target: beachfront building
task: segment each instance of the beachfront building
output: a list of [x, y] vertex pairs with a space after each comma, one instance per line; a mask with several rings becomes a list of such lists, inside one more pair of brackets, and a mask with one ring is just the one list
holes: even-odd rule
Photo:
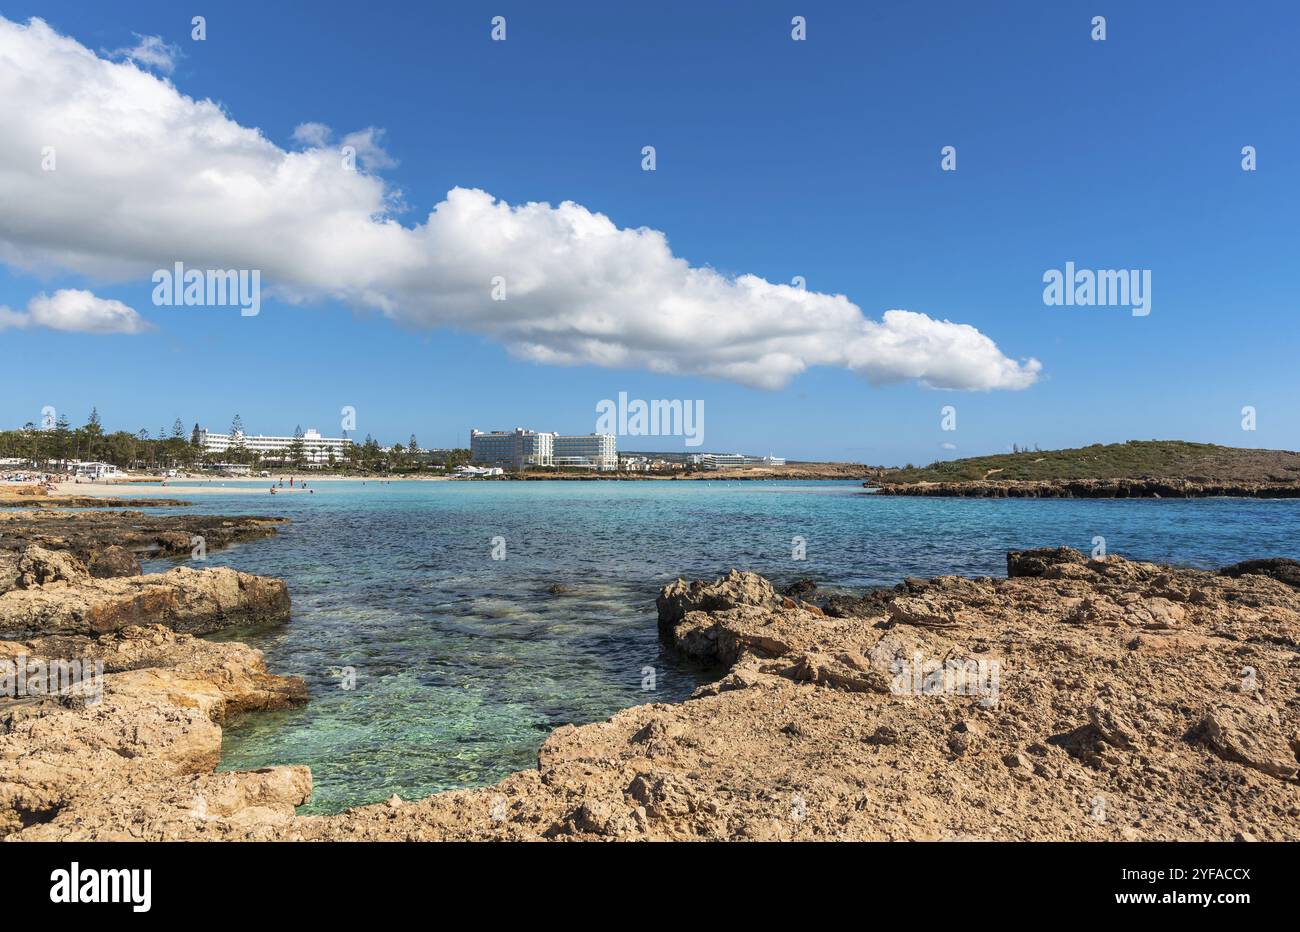
[[103, 480], [125, 477], [124, 473], [114, 464], [99, 462], [77, 462], [74, 467], [74, 474], [80, 478], [88, 478], [92, 480]]
[[[222, 454], [241, 447], [250, 453], [257, 453], [261, 458], [288, 461], [293, 455], [294, 444], [299, 438], [292, 436], [275, 436], [213, 433], [201, 428], [198, 432], [198, 444], [204, 454]], [[349, 438], [324, 438], [315, 428], [309, 428], [301, 438], [304, 460], [309, 465], [319, 466], [329, 463], [331, 454], [336, 462], [342, 462], [352, 442]]]
[[471, 430], [470, 441], [471, 463], [481, 466], [496, 466], [504, 469], [519, 470], [531, 467], [551, 465], [554, 434], [533, 431], [516, 427], [513, 431], [498, 431], [486, 432]]
[[787, 461], [783, 458], [772, 456], [758, 457], [735, 453], [729, 454], [691, 454], [688, 458], [688, 463], [708, 469], [720, 469], [750, 466], [785, 466]]
[[552, 462], [554, 466], [563, 467], [592, 469], [602, 471], [613, 471], [617, 469], [618, 461], [615, 436], [611, 434], [590, 434], [588, 435], [554, 435], [552, 442]]
[[613, 472], [617, 467], [616, 439], [610, 434], [566, 435], [517, 428], [512, 431], [484, 432], [472, 429], [470, 437], [471, 463], [480, 466], [495, 466], [516, 471], [536, 467], [550, 467], [581, 468]]

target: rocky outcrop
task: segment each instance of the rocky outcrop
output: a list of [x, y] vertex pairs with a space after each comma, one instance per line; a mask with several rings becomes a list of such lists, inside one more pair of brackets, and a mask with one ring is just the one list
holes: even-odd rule
[[18, 562], [17, 587], [0, 595], [0, 633], [31, 634], [35, 633], [96, 635], [139, 624], [159, 623], [180, 632], [203, 634], [241, 623], [267, 623], [287, 620], [291, 604], [284, 580], [245, 574], [225, 567], [198, 571], [183, 567], [163, 573], [124, 578], [96, 579], [72, 555], [29, 546]]
[[396, 798], [329, 817], [290, 816], [288, 809], [305, 787], [295, 772], [244, 776], [238, 790], [190, 775], [156, 784], [145, 801], [125, 794], [111, 804], [73, 802], [15, 838], [147, 837], [164, 838], [613, 840], [617, 839], [1232, 839], [1300, 840], [1300, 664], [1300, 591], [1265, 573], [1222, 574], [1047, 549], [1013, 555], [1011, 578], [910, 580], [857, 601], [843, 599], [840, 617], [819, 610], [809, 590], [802, 605], [788, 601], [758, 575], [735, 572], [712, 582], [673, 582], [658, 602], [664, 638], [678, 650], [727, 665], [719, 677], [682, 703], [638, 705], [597, 724], [559, 727], [540, 747], [537, 769], [514, 774], [492, 787], [439, 794], [414, 803]]
[[140, 575], [140, 558], [183, 556], [189, 558], [198, 549], [201, 554], [237, 542], [272, 537], [286, 519], [248, 516], [227, 517], [206, 515], [149, 515], [136, 511], [48, 511], [0, 512], [0, 594], [15, 585], [8, 569], [31, 545], [69, 556], [83, 563], [95, 578], [113, 578]]
[[134, 553], [119, 545], [110, 545], [91, 552], [86, 566], [91, 576], [98, 578], [114, 578], [141, 575], [142, 569], [140, 562]]
[[660, 633], [669, 634], [692, 611], [710, 612], [727, 610], [742, 606], [769, 607], [780, 605], [784, 602], [767, 580], [756, 574], [732, 570], [727, 576], [714, 582], [698, 581], [689, 583], [679, 578], [664, 588], [656, 600]]
[[15, 581], [16, 588], [29, 589], [58, 584], [74, 585], [88, 581], [90, 577], [86, 568], [76, 558], [65, 552], [52, 551], [35, 545], [28, 547], [19, 557], [17, 563], [18, 576]]
[[52, 820], [23, 830], [20, 839], [36, 841], [121, 841], [182, 838], [197, 840], [219, 840], [236, 836], [248, 840], [274, 840], [284, 825], [292, 822], [296, 807], [308, 802], [312, 787], [310, 770], [304, 766], [284, 766], [239, 772], [197, 773], [136, 785], [124, 785], [102, 796], [96, 793], [78, 795], [64, 804]]
[[233, 715], [279, 708], [307, 700], [304, 681], [268, 674], [261, 653], [240, 643], [214, 643], [193, 637], [235, 624], [282, 622], [289, 617], [289, 597], [284, 581], [220, 568], [141, 575], [137, 553], [189, 552], [194, 534], [205, 536], [205, 548], [272, 533], [278, 520], [210, 517], [155, 519], [128, 513], [14, 513], [0, 514], [0, 638], [0, 681], [0, 838], [24, 831], [32, 838], [121, 839], [203, 834], [207, 827], [236, 826], [251, 837], [292, 814], [310, 795], [310, 774], [304, 766], [215, 775], [221, 752], [221, 726]]
[[1300, 498], [1300, 482], [1241, 482], [1151, 478], [1119, 478], [1112, 479], [978, 480], [879, 484], [868, 480], [864, 486], [875, 490], [875, 494], [897, 496], [970, 497], [987, 498], [1190, 498], [1213, 497]]
[[[268, 675], [260, 652], [239, 643], [211, 643], [158, 625], [131, 627], [95, 638], [80, 636], [40, 637], [24, 643], [0, 641], [0, 657], [13, 684], [18, 663], [33, 673], [56, 662], [77, 662], [79, 674], [60, 689], [0, 701], [0, 836], [54, 820], [75, 800], [83, 803], [69, 819], [73, 825], [83, 825], [90, 812], [117, 810], [117, 818], [131, 821], [132, 805], [152, 804], [169, 777], [213, 772], [220, 759], [221, 725], [231, 714], [286, 706], [307, 699], [303, 680]], [[130, 837], [111, 822], [80, 837]], [[227, 783], [242, 777], [227, 774]]]
[[1045, 548], [1023, 551], [1010, 551], [1007, 555], [1007, 574], [1009, 578], [1022, 577], [1045, 577], [1053, 567], [1084, 564], [1086, 560], [1082, 553], [1066, 546], [1056, 548]]
[[1300, 561], [1287, 558], [1269, 558], [1245, 561], [1221, 569], [1219, 574], [1236, 578], [1249, 574], [1266, 576], [1300, 589]]

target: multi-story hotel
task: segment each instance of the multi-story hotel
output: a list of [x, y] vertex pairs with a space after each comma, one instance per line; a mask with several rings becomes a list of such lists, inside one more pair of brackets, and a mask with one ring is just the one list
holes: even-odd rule
[[551, 466], [553, 434], [541, 433], [517, 427], [514, 431], [498, 431], [486, 432], [471, 430], [470, 440], [471, 462], [475, 464], [494, 466], [518, 470], [534, 466]]
[[470, 437], [471, 462], [480, 465], [495, 466], [516, 470], [542, 466], [595, 469], [610, 472], [617, 468], [616, 438], [611, 434], [566, 435], [517, 428], [513, 431], [484, 432], [472, 429]]
[[553, 465], [560, 467], [590, 468], [604, 471], [615, 470], [618, 462], [615, 436], [611, 434], [565, 435], [558, 435], [553, 436]]
[[[197, 442], [204, 453], [224, 454], [231, 449], [239, 446], [264, 458], [290, 459], [296, 438], [292, 436], [274, 436], [212, 433], [200, 428]], [[343, 461], [352, 442], [349, 438], [329, 438], [321, 436], [316, 429], [310, 428], [302, 435], [303, 456], [307, 463], [315, 465], [328, 464], [332, 452], [335, 461]]]

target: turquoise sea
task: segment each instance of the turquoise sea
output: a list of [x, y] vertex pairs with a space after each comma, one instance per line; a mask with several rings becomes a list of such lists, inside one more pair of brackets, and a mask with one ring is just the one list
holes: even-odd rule
[[[712, 673], [684, 663], [658, 644], [654, 596], [669, 579], [717, 577], [732, 567], [759, 571], [779, 584], [807, 576], [829, 587], [859, 588], [894, 584], [905, 576], [1004, 575], [1006, 550], [1064, 544], [1087, 550], [1103, 535], [1109, 550], [1129, 557], [1207, 567], [1270, 555], [1300, 557], [1300, 500], [982, 500], [879, 497], [853, 482], [651, 481], [313, 483], [317, 493], [270, 496], [267, 481], [223, 484], [248, 493], [195, 496], [194, 510], [227, 514], [275, 514], [292, 519], [277, 537], [210, 553], [207, 563], [286, 578], [294, 602], [291, 622], [271, 630], [226, 632], [264, 650], [272, 672], [304, 676], [313, 696], [301, 709], [248, 716], [226, 727], [223, 769], [298, 763], [311, 765], [316, 790], [305, 812], [336, 812], [348, 806], [494, 782], [512, 771], [533, 766], [541, 740], [559, 724], [598, 721], [631, 704], [679, 700]], [[805, 541], [806, 559], [794, 560], [795, 537]], [[494, 538], [504, 538], [504, 559], [493, 559]], [[559, 596], [546, 591], [555, 583], [570, 589]], [[155, 560], [146, 569], [167, 569], [171, 562]]]

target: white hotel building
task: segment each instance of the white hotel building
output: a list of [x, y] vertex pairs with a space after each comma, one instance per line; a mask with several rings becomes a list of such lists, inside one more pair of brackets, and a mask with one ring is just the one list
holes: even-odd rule
[[[214, 433], [200, 429], [198, 436], [199, 446], [204, 453], [224, 454], [233, 448], [240, 446], [265, 458], [288, 460], [296, 438], [292, 436], [237, 435]], [[318, 465], [328, 464], [332, 452], [335, 462], [341, 462], [346, 456], [346, 452], [353, 442], [347, 438], [325, 438], [313, 427], [303, 433], [302, 441], [304, 456], [307, 464]]]
[[470, 437], [471, 460], [474, 464], [520, 470], [532, 467], [562, 467], [612, 471], [617, 469], [616, 438], [611, 434], [563, 435], [517, 428], [513, 431], [484, 432], [472, 429]]
[[686, 461], [693, 465], [701, 466], [706, 469], [720, 469], [750, 466], [786, 466], [786, 459], [770, 455], [763, 457], [750, 456], [738, 453], [724, 454], [709, 454], [691, 454]]

